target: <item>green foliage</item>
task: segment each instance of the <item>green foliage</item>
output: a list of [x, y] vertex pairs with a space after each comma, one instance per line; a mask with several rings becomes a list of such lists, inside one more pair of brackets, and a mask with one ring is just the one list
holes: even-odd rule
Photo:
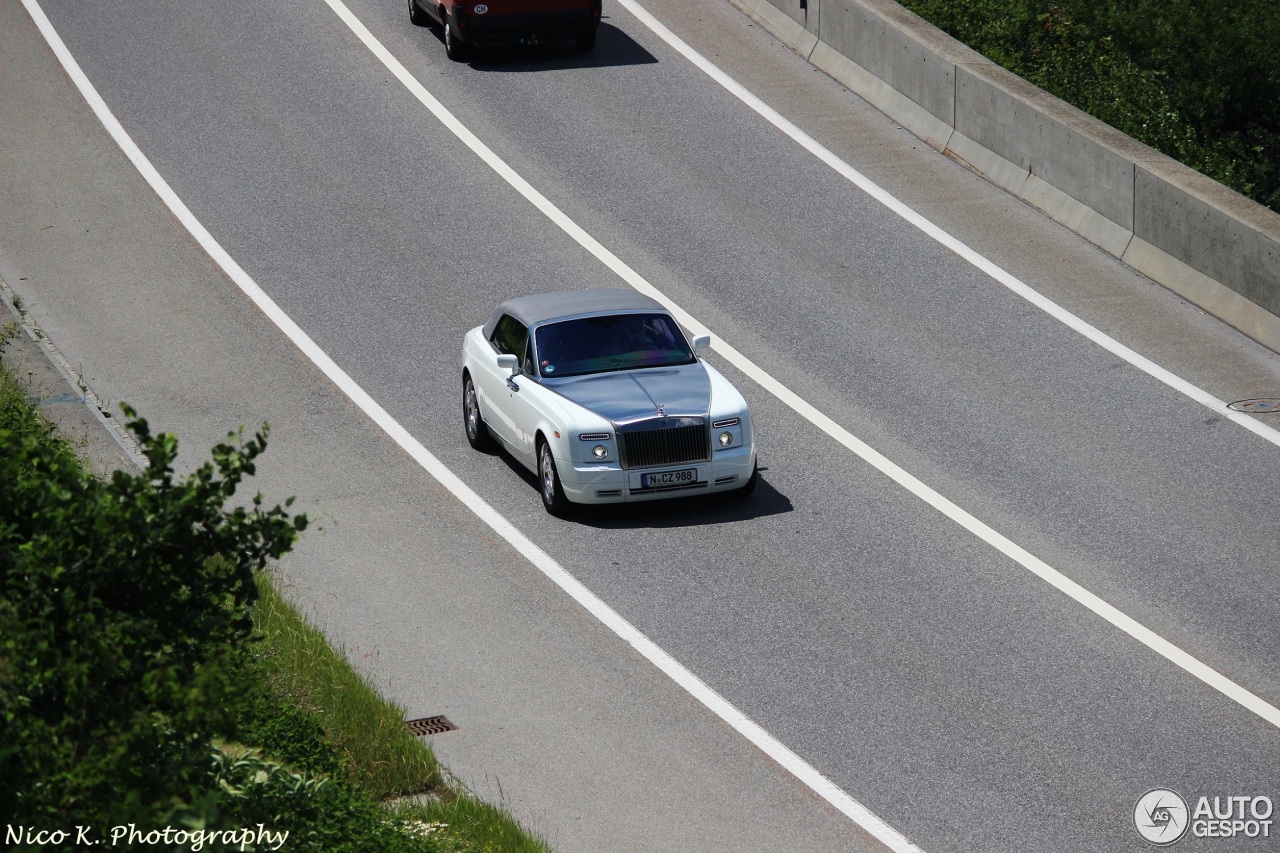
[[[346, 807], [337, 811], [353, 815], [346, 835], [354, 845], [358, 837], [372, 837], [388, 851], [421, 849], [424, 843], [450, 853], [549, 853], [546, 844], [523, 829], [506, 811], [447, 786], [430, 746], [409, 733], [403, 725], [404, 711], [379, 695], [280, 594], [267, 573], [259, 573], [260, 597], [254, 608], [254, 623], [261, 641], [250, 644], [237, 658], [252, 688], [246, 691], [236, 735], [242, 742], [257, 744], [264, 755], [297, 768], [328, 773], [336, 786], [328, 795], [360, 788], [372, 800], [426, 793], [420, 803], [414, 798], [380, 806], [384, 818], [397, 832], [391, 836], [369, 823], [360, 808]], [[306, 824], [320, 848], [332, 839], [330, 817], [316, 814], [301, 822], [296, 815], [280, 814], [277, 827]]]
[[0, 354], [2, 354], [10, 341], [19, 334], [19, 324], [13, 320], [0, 325]]
[[259, 495], [247, 506], [227, 507], [266, 446], [266, 427], [247, 442], [221, 443], [192, 475], [175, 478], [176, 438], [151, 432], [145, 420], [124, 408], [149, 464], [140, 476], [117, 472], [107, 481], [87, 474], [67, 444], [10, 388], [0, 400], [0, 811], [18, 821], [54, 826], [84, 823], [162, 822], [201, 801], [209, 783], [207, 755], [211, 737], [227, 729], [235, 685], [226, 663], [229, 654], [249, 636], [251, 606], [257, 594], [254, 571], [289, 549], [307, 521], [278, 507], [264, 509]]
[[[404, 730], [402, 709], [386, 703], [275, 590], [262, 566], [288, 550], [307, 521], [254, 498], [249, 506], [228, 507], [266, 445], [266, 428], [249, 441], [217, 445], [208, 461], [188, 477], [174, 477], [177, 440], [151, 431], [130, 409], [125, 412], [150, 464], [137, 478], [119, 472], [106, 481], [87, 475], [71, 448], [24, 400], [22, 389], [0, 366], [0, 812], [12, 824], [49, 828], [135, 824], [142, 834], [165, 829], [215, 834], [203, 850], [242, 849], [225, 835], [264, 825], [268, 850], [287, 832], [287, 850], [311, 853], [547, 853], [546, 845], [521, 830], [508, 814], [446, 786], [430, 749]], [[430, 803], [386, 804], [384, 796], [430, 791]]]
[[262, 747], [270, 757], [299, 769], [324, 775], [345, 775], [347, 771], [338, 752], [329, 741], [316, 715], [281, 697], [268, 686], [268, 673], [257, 657], [259, 644], [251, 644], [251, 653], [237, 655], [244, 674], [243, 682], [246, 686], [242, 694], [235, 720], [234, 739], [242, 743]]
[[388, 702], [329, 643], [323, 634], [297, 615], [266, 577], [260, 579], [261, 597], [254, 609], [254, 621], [264, 640], [251, 649], [262, 680], [291, 707], [304, 709], [316, 719], [355, 780], [377, 798], [403, 796], [443, 787], [442, 774], [432, 752], [404, 727], [405, 710]]
[[549, 847], [540, 839], [524, 830], [502, 810], [464, 794], [452, 800], [431, 802], [415, 810], [422, 824], [440, 828], [442, 840], [453, 850], [481, 853], [549, 853]]
[[[7, 346], [20, 332], [21, 326], [17, 320], [9, 320], [0, 325], [0, 354], [2, 356]], [[21, 299], [15, 295], [13, 297], [13, 305], [20, 317], [25, 317], [25, 311]], [[3, 309], [0, 309], [0, 314], [4, 313]]]
[[902, 4], [1002, 66], [1112, 126], [1273, 209], [1280, 210], [1280, 50], [1280, 3], [1275, 0], [958, 0], [901, 0]]
[[341, 777], [318, 774], [266, 757], [261, 751], [225, 745], [213, 753], [213, 771], [219, 790], [219, 803], [223, 822], [242, 827], [267, 826], [277, 833], [287, 832], [287, 850], [297, 853], [435, 853], [441, 849], [433, 838], [406, 833], [387, 811], [358, 786]]

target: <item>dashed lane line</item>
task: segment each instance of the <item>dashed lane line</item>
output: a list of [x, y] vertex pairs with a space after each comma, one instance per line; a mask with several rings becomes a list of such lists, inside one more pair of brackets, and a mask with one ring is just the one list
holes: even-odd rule
[[[786, 770], [895, 853], [924, 853], [894, 830], [717, 693], [596, 596], [528, 538], [434, 456], [321, 349], [249, 276], [196, 218], [123, 129], [64, 44], [36, 0], [22, 1], [77, 88], [121, 149], [181, 223], [246, 296], [367, 416], [431, 475], [530, 562], [625, 642]], [[373, 39], [343, 5], [330, 3], [349, 26]], [[412, 79], [402, 67], [396, 77]], [[504, 174], [519, 178], [508, 168]]]

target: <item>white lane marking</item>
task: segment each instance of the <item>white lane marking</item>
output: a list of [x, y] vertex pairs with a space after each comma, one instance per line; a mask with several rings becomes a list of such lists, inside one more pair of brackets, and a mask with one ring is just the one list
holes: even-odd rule
[[[517, 529], [433, 455], [324, 352], [249, 276], [210, 234], [166, 182], [119, 123], [60, 38], [36, 0], [23, 0], [24, 5], [78, 89], [115, 141], [169, 209], [223, 271], [322, 372], [415, 461], [515, 549], [607, 627], [730, 726], [803, 783], [895, 853], [924, 853], [894, 830], [712, 689], [606, 604]], [[340, 3], [334, 8], [353, 29], [363, 28]], [[503, 164], [504, 176], [518, 177]]]
[[1151, 361], [1052, 301], [918, 213], [841, 159], [736, 81], [682, 40], [634, 0], [615, 0], [665, 42], [734, 96], [828, 166], [908, 223], [1022, 298], [1086, 338], [1161, 382], [1280, 447], [1280, 431], [1245, 414], [1227, 408], [1227, 403]]
[[[734, 366], [782, 402], [905, 489], [1063, 593], [1168, 660], [1272, 724], [1280, 728], [1280, 710], [1171, 643], [1084, 588], [929, 487], [808, 403], [722, 339], [715, 338], [714, 348]], [[341, 0], [324, 0], [389, 71], [462, 142], [538, 209], [633, 288], [660, 301], [694, 334], [711, 334], [710, 330], [603, 246], [497, 156], [429, 92], [352, 13]], [[1211, 396], [1152, 364], [1152, 369], [1211, 400]], [[1280, 437], [1273, 429], [1258, 424], [1258, 428]], [[882, 189], [874, 188], [885, 199], [893, 200]], [[1048, 301], [1022, 285], [1027, 291], [1051, 306]], [[1113, 341], [1116, 347], [1139, 357]], [[618, 0], [632, 7], [633, 0]], [[1000, 269], [983, 260], [993, 271]], [[684, 45], [690, 55], [700, 56]], [[1076, 319], [1083, 328], [1093, 328]], [[743, 97], [755, 97], [742, 90]], [[895, 201], [901, 210], [911, 212]], [[975, 259], [980, 257], [966, 249]]]
[[[912, 844], [730, 704], [600, 600], [495, 511], [418, 442], [339, 367], [273, 302], [198, 222], [120, 126], [50, 24], [36, 0], [22, 0], [77, 87], [121, 148], [177, 217], [237, 285], [339, 388], [422, 466], [522, 554], [589, 611], [705, 705], [836, 808], [895, 851], [918, 851]], [[1280, 727], [1280, 711], [1095, 596], [963, 510], [884, 457], [795, 394], [725, 342], [715, 347], [726, 359], [776, 397], [907, 490], [1130, 636], [1270, 723]], [[324, 0], [415, 97], [478, 156], [557, 225], [634, 288], [661, 301], [691, 330], [699, 334], [711, 332], [611, 253], [524, 180], [443, 107], [365, 27], [340, 0]], [[684, 44], [684, 51], [713, 67]], [[879, 195], [898, 203], [877, 187]], [[1192, 388], [1160, 368], [1155, 369]], [[629, 0], [619, 0], [635, 11]]]

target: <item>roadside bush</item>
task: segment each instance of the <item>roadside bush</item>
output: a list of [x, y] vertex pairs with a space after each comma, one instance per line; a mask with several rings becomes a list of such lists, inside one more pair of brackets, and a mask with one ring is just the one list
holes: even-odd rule
[[313, 773], [267, 757], [259, 750], [225, 745], [213, 754], [213, 771], [219, 788], [218, 801], [222, 823], [242, 827], [267, 826], [291, 853], [438, 853], [440, 848], [431, 837], [409, 834], [382, 805], [371, 798], [365, 791], [341, 776]]
[[307, 521], [255, 498], [247, 508], [226, 506], [266, 446], [266, 428], [247, 442], [219, 444], [195, 474], [174, 478], [175, 438], [151, 433], [145, 421], [125, 409], [149, 463], [143, 475], [114, 474], [108, 481], [88, 475], [68, 444], [24, 400], [23, 391], [0, 363], [0, 813], [19, 834], [18, 849], [43, 849], [22, 827], [38, 833], [87, 826], [114, 848], [156, 849], [160, 830], [190, 835], [176, 849], [279, 849], [311, 853], [548, 853], [545, 843], [523, 831], [508, 814], [446, 784], [432, 754], [403, 727], [403, 709], [386, 702], [275, 590], [263, 565], [288, 550]]
[[0, 810], [14, 822], [47, 825], [146, 823], [163, 826], [208, 799], [210, 740], [228, 729], [237, 693], [228, 658], [250, 633], [250, 607], [257, 593], [253, 572], [289, 549], [307, 521], [278, 506], [265, 510], [260, 495], [247, 507], [227, 507], [267, 444], [266, 428], [248, 440], [216, 445], [209, 460], [188, 477], [174, 478], [175, 437], [151, 433], [146, 421], [125, 406], [128, 422], [149, 463], [137, 477], [119, 471], [106, 480], [89, 475], [69, 448], [9, 384], [0, 400]]
[[900, 0], [903, 5], [1000, 65], [1110, 125], [1275, 210], [1280, 211], [1280, 50], [1280, 4], [1272, 0], [923, 0]]

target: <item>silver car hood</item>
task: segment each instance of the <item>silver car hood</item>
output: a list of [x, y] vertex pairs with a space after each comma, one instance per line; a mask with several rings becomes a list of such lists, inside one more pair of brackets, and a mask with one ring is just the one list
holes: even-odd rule
[[616, 423], [625, 423], [657, 417], [660, 411], [667, 416], [706, 416], [710, 406], [711, 383], [707, 372], [701, 363], [671, 367], [649, 368], [558, 379], [543, 379], [544, 386], [580, 405]]

